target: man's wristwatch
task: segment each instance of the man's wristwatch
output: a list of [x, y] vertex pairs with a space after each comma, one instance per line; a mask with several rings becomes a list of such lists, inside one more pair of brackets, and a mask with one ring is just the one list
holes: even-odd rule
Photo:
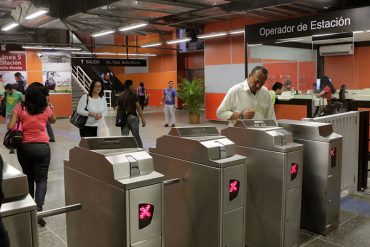
[[244, 119], [244, 116], [242, 111], [239, 115], [239, 119]]

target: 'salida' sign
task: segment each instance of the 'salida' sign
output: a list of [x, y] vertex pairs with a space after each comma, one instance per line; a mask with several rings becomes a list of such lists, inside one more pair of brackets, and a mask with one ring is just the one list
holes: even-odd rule
[[294, 19], [290, 19], [281, 21], [257, 24], [256, 25], [246, 26], [246, 43], [259, 43], [268, 40], [273, 40], [300, 37], [318, 34], [349, 32], [370, 29], [370, 7], [363, 7], [365, 8], [360, 8], [334, 12]]
[[86, 65], [93, 66], [128, 66], [143, 67], [147, 66], [147, 60], [143, 59], [112, 59], [92, 58], [72, 58], [71, 60], [72, 66], [82, 66]]

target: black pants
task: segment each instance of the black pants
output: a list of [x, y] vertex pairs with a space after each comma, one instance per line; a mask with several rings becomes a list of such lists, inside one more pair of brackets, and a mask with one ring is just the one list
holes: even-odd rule
[[143, 110], [144, 110], [145, 102], [145, 96], [139, 96], [139, 104], [141, 105], [142, 109]]
[[[30, 195], [34, 198], [37, 206], [37, 210], [41, 211], [44, 204], [47, 187], [48, 171], [51, 157], [50, 148], [48, 143], [23, 143], [20, 148], [17, 149], [17, 157], [23, 171], [23, 173], [27, 175]], [[34, 185], [36, 182], [36, 192], [34, 186]]]
[[0, 218], [0, 246], [3, 247], [10, 247], [9, 236], [8, 238], [8, 233], [4, 227], [4, 226]]
[[80, 136], [83, 137], [96, 137], [97, 135], [97, 131], [98, 127], [89, 126], [85, 126], [85, 127], [79, 129], [80, 133]]

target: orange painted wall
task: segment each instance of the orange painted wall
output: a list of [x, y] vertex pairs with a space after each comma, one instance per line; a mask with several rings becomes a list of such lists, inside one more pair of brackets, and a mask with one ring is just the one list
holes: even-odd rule
[[225, 95], [224, 93], [205, 93], [205, 106], [206, 104], [205, 115], [206, 119], [211, 120], [217, 120], [216, 111], [219, 106], [221, 103]]
[[57, 117], [68, 117], [72, 115], [72, 94], [50, 94], [49, 98], [54, 107], [54, 112]]
[[341, 84], [346, 84], [348, 89], [357, 89], [370, 88], [370, 76], [369, 78], [370, 64], [369, 62], [370, 58], [370, 46], [365, 47], [356, 47], [355, 51], [353, 56], [350, 55], [346, 56], [328, 56], [324, 58], [324, 68], [325, 74], [331, 78], [333, 83], [336, 88], [340, 88]]
[[26, 51], [27, 74], [27, 81], [28, 83], [37, 82], [42, 82], [42, 63], [41, 58], [37, 56], [37, 52], [41, 52], [39, 51], [34, 51]]
[[275, 104], [274, 106], [276, 118], [279, 119], [285, 119], [300, 120], [307, 117], [307, 106], [301, 105], [291, 105], [279, 104]]

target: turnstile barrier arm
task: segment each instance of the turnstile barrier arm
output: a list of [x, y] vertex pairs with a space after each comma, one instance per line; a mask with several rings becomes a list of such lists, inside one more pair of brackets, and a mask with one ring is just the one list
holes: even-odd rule
[[72, 211], [80, 210], [82, 207], [81, 203], [77, 203], [79, 204], [75, 204], [62, 207], [50, 210], [39, 212], [37, 214], [37, 218], [43, 218], [57, 215], [65, 213], [74, 212]]
[[163, 181], [164, 186], [165, 185], [168, 185], [180, 183], [181, 179], [182, 178], [173, 178], [175, 179], [171, 179]]

